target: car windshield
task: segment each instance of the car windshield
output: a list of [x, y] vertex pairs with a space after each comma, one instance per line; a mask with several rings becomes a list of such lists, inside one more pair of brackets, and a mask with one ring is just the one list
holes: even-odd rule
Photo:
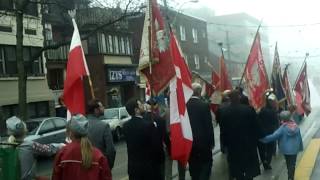
[[33, 135], [35, 134], [41, 122], [33, 121], [31, 122], [26, 122], [26, 125], [28, 130], [28, 134]]
[[105, 109], [104, 111], [104, 115], [105, 119], [115, 119], [119, 118], [118, 115], [118, 109], [117, 108], [114, 108], [110, 109]]

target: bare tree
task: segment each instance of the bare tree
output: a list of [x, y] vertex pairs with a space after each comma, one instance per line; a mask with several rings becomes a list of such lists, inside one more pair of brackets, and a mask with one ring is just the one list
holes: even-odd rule
[[[53, 4], [57, 5], [61, 8], [68, 9], [66, 2], [70, 2], [63, 0], [14, 0], [14, 14], [16, 18], [16, 56], [18, 75], [18, 85], [19, 113], [19, 117], [24, 120], [27, 120], [28, 116], [27, 111], [27, 97], [26, 93], [27, 81], [27, 75], [26, 70], [24, 65], [23, 46], [23, 22], [24, 14], [28, 5], [32, 3], [40, 4], [40, 6]], [[142, 7], [138, 0], [81, 0], [86, 3], [88, 9], [95, 7], [99, 7], [111, 12], [107, 18], [109, 20], [99, 23], [85, 35], [82, 39], [86, 39], [94, 34], [98, 31], [126, 19], [131, 16], [134, 16], [140, 13], [142, 9]], [[44, 47], [39, 50], [32, 58], [34, 59], [40, 57], [44, 51], [51, 49], [56, 49], [62, 46], [70, 44], [70, 41], [62, 41], [56, 43], [52, 45], [48, 45], [44, 42]], [[81, 32], [81, 26], [80, 29]]]

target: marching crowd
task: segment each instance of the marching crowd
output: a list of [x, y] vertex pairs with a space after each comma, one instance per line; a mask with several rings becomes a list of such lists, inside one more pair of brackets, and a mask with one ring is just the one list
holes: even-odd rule
[[[201, 85], [195, 82], [192, 86], [194, 94], [188, 102], [187, 106], [193, 138], [193, 142], [188, 164], [188, 169], [193, 180], [209, 180], [211, 175], [213, 160], [212, 150], [215, 146], [214, 135], [214, 120], [218, 123], [220, 130], [220, 141], [221, 151], [226, 157], [228, 165], [229, 179], [244, 180], [252, 179], [260, 174], [260, 161], [265, 171], [271, 170], [272, 157], [275, 153], [278, 145], [278, 149], [285, 157], [288, 173], [288, 179], [293, 180], [297, 155], [303, 148], [300, 130], [296, 122], [294, 107], [289, 107], [290, 111], [280, 111], [275, 95], [271, 92], [265, 93], [265, 106], [257, 113], [249, 104], [249, 100], [242, 92], [241, 88], [223, 93], [222, 102], [215, 113], [211, 113], [210, 106], [201, 96]], [[81, 180], [94, 179], [112, 180], [111, 170], [114, 164], [116, 153], [109, 125], [100, 120], [105, 109], [99, 100], [91, 100], [88, 105], [88, 115], [84, 116], [80, 114], [72, 116], [66, 127], [67, 138], [71, 141], [65, 144], [51, 144], [47, 145], [24, 141], [27, 130], [25, 123], [15, 116], [6, 120], [9, 137], [8, 142], [18, 144], [21, 180], [29, 180], [36, 178], [35, 172], [36, 156], [48, 156], [56, 154], [52, 174], [52, 180], [65, 180], [74, 179]], [[167, 170], [172, 168], [167, 166], [166, 157], [170, 157], [169, 109], [167, 106], [165, 115], [161, 117], [157, 107], [157, 102], [152, 99], [145, 103], [137, 99], [130, 99], [126, 104], [126, 109], [132, 118], [124, 124], [123, 131], [127, 147], [129, 180], [162, 180], [166, 179]], [[186, 168], [179, 163], [179, 179], [184, 179]]]

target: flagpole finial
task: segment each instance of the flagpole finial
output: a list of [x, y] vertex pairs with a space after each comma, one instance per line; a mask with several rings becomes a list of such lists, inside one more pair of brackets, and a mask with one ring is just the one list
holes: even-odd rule
[[76, 14], [76, 10], [75, 9], [73, 10], [69, 10], [68, 12], [69, 16], [73, 19], [75, 19]]

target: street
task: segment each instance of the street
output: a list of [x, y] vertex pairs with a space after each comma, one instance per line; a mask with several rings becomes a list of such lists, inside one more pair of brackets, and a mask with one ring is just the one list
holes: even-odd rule
[[[227, 167], [226, 158], [224, 154], [220, 153], [219, 134], [219, 127], [215, 127], [215, 138], [216, 146], [214, 150], [213, 165], [212, 171], [212, 175], [211, 179], [219, 180], [228, 179]], [[127, 169], [127, 157], [126, 144], [122, 139], [122, 141], [115, 143], [117, 152], [115, 164], [112, 172], [113, 179], [118, 180], [128, 180]], [[261, 165], [261, 175], [254, 179], [258, 180], [271, 180], [269, 179], [280, 180], [287, 178], [285, 163], [283, 156], [281, 154], [277, 153], [272, 162], [272, 171], [264, 171]], [[320, 117], [320, 108], [314, 108], [312, 113], [302, 122], [300, 126], [304, 144], [304, 149], [315, 133], [320, 127], [320, 121], [317, 121], [317, 117]], [[50, 176], [52, 169], [52, 159], [47, 160], [40, 160], [38, 164], [38, 174], [41, 175]], [[173, 164], [173, 179], [177, 179], [177, 165], [175, 161]], [[186, 179], [191, 179], [188, 172], [186, 174]], [[298, 158], [298, 163], [300, 157], [302, 153], [301, 152]]]

